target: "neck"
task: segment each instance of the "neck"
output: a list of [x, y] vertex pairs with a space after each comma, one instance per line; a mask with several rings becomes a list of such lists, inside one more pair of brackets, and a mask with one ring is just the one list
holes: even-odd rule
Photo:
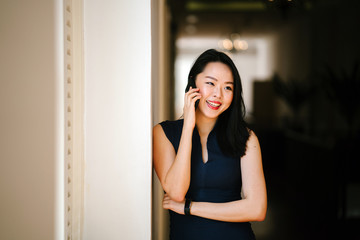
[[208, 118], [203, 116], [200, 112], [201, 111], [196, 111], [196, 126], [200, 136], [207, 136], [211, 131], [214, 127], [216, 123], [217, 119], [218, 118]]

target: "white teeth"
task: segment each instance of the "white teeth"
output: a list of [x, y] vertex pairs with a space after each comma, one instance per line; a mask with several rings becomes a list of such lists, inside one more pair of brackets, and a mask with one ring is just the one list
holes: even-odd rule
[[221, 105], [222, 104], [218, 104], [207, 101], [208, 104], [214, 107], [217, 107]]

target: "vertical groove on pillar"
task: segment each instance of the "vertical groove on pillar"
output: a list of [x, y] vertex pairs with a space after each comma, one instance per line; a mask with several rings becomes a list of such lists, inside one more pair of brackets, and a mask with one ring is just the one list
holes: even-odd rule
[[65, 0], [64, 3], [65, 4], [64, 11], [64, 19], [65, 23], [64, 28], [64, 36], [67, 36], [64, 40], [65, 54], [64, 58], [65, 62], [65, 84], [64, 88], [65, 90], [64, 94], [68, 97], [65, 98], [65, 122], [67, 122], [65, 129], [65, 136], [68, 136], [65, 141], [65, 166], [67, 166], [65, 169], [65, 179], [68, 181], [65, 181], [65, 222], [66, 220], [65, 229], [65, 239], [71, 240], [72, 239], [72, 189], [73, 191], [72, 184], [73, 173], [72, 169], [73, 161], [73, 157], [71, 153], [71, 149], [73, 148], [72, 140], [73, 133], [72, 128], [73, 116], [71, 111], [72, 107], [73, 100], [71, 96], [73, 96], [73, 88], [71, 79], [73, 78], [73, 74], [72, 57], [71, 52], [73, 52], [72, 35], [72, 6], [72, 0]]
[[64, 81], [64, 91], [65, 101], [64, 105], [65, 121], [65, 142], [64, 146], [65, 156], [64, 162], [65, 168], [65, 207], [64, 205], [65, 213], [65, 239], [72, 240], [82, 240], [83, 216], [84, 174], [84, 152], [83, 129], [84, 125], [83, 120], [83, 108], [84, 97], [83, 93], [84, 89], [83, 81], [83, 0], [63, 0], [64, 8], [64, 64], [65, 68]]

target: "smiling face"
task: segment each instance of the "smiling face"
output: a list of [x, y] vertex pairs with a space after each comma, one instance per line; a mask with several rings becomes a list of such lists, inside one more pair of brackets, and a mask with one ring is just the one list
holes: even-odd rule
[[197, 115], [201, 114], [203, 118], [204, 117], [213, 119], [217, 119], [219, 115], [229, 108], [232, 102], [233, 96], [234, 82], [232, 72], [228, 66], [220, 62], [209, 62], [206, 66], [202, 72], [198, 74], [195, 81], [196, 87], [200, 89], [201, 98], [197, 109]]

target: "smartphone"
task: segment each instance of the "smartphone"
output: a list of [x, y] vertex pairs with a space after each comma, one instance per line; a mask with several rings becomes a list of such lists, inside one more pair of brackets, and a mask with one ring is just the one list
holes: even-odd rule
[[[190, 83], [190, 85], [192, 88], [196, 88], [195, 80], [193, 78]], [[199, 101], [198, 99], [195, 103], [195, 109], [196, 109], [199, 103]]]

